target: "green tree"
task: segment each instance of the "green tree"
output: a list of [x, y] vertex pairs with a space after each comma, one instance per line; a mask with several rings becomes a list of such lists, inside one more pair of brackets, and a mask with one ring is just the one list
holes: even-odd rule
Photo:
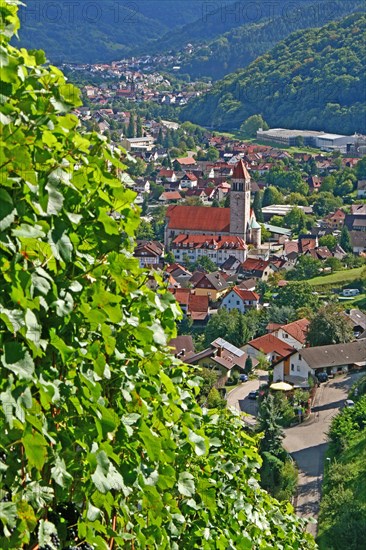
[[283, 197], [280, 191], [279, 191], [274, 187], [272, 186], [268, 186], [264, 191], [262, 203], [262, 207], [269, 206], [275, 204], [282, 204], [283, 200]]
[[146, 164], [142, 159], [138, 157], [134, 157], [133, 160], [128, 160], [130, 159], [125, 160], [125, 163], [128, 168], [129, 174], [134, 177], [139, 177], [145, 174], [147, 165]]
[[136, 121], [136, 137], [142, 137], [143, 135], [143, 131], [142, 120], [140, 116], [138, 114]]
[[280, 421], [280, 417], [276, 408], [273, 395], [269, 394], [262, 402], [259, 409], [258, 420], [258, 427], [261, 432], [263, 432], [263, 437], [261, 440], [260, 447], [262, 452], [268, 452], [277, 457], [281, 457], [285, 454], [282, 446], [282, 442], [284, 435], [283, 430], [279, 422]]
[[262, 212], [262, 195], [263, 195], [261, 191], [257, 191], [254, 195], [253, 204], [253, 208], [256, 218], [256, 219], [259, 223], [263, 223], [264, 220]]
[[342, 247], [345, 252], [352, 252], [352, 246], [351, 241], [350, 234], [347, 227], [344, 225], [341, 232], [340, 239], [340, 246]]
[[344, 315], [342, 309], [333, 303], [320, 308], [318, 312], [314, 315], [310, 321], [307, 334], [307, 341], [310, 346], [320, 346], [325, 345], [350, 342], [353, 338], [353, 333], [352, 326]]
[[276, 305], [281, 306], [290, 306], [297, 310], [301, 308], [316, 308], [318, 305], [318, 297], [314, 294], [311, 286], [305, 281], [299, 282], [291, 282], [285, 286], [279, 289], [275, 302]]
[[216, 162], [219, 158], [219, 154], [218, 150], [214, 147], [209, 147], [206, 154], [206, 159], [211, 162]]
[[153, 228], [150, 222], [143, 220], [142, 219], [137, 230], [136, 234], [136, 238], [140, 240], [154, 240], [155, 236]]
[[359, 180], [363, 180], [366, 179], [366, 156], [364, 156], [357, 164], [355, 169], [356, 175]]
[[[316, 548], [311, 538], [303, 533], [304, 523], [260, 489], [255, 465], [260, 460], [255, 448], [256, 438], [243, 433], [241, 422], [228, 411], [211, 414], [197, 405], [198, 380], [193, 371], [170, 355], [167, 344], [176, 334], [175, 323], [179, 313], [172, 295], [165, 290], [159, 275], [155, 275], [157, 291], [145, 285], [146, 275], [133, 257], [135, 231], [139, 222], [139, 210], [134, 205], [135, 193], [120, 183], [124, 152], [110, 147], [98, 133], [80, 132], [79, 120], [70, 112], [81, 105], [79, 94], [56, 67], [41, 65], [47, 61], [43, 53], [16, 49], [8, 43], [19, 25], [16, 1], [3, 1], [0, 5], [2, 55], [0, 124], [3, 143], [0, 173], [0, 289], [1, 404], [0, 409], [1, 484], [0, 547], [24, 550], [88, 545], [96, 548], [197, 547], [207, 550], [212, 545], [200, 528], [208, 523], [223, 547], [245, 545]], [[267, 527], [265, 534], [236, 507], [239, 500], [254, 508]], [[236, 464], [237, 472], [227, 471], [227, 464]]]
[[318, 216], [324, 216], [342, 206], [342, 201], [339, 197], [335, 197], [332, 193], [328, 192], [319, 192], [314, 200], [313, 207], [314, 213]]
[[268, 130], [269, 128], [268, 124], [264, 121], [261, 115], [252, 115], [244, 121], [240, 128], [240, 132], [244, 134], [247, 137], [256, 137], [257, 132], [260, 128], [264, 130]]
[[133, 138], [136, 136], [135, 121], [135, 116], [133, 112], [130, 113], [129, 123], [127, 129], [126, 134], [128, 138]]
[[305, 280], [310, 279], [319, 275], [319, 272], [322, 267], [322, 261], [315, 259], [309, 255], [303, 255], [298, 258], [295, 269], [291, 270], [287, 275], [288, 279], [295, 280], [293, 279], [301, 280]]
[[283, 222], [284, 226], [299, 232], [305, 226], [306, 220], [306, 215], [303, 210], [297, 207], [295, 207], [287, 213], [284, 217]]
[[336, 247], [338, 243], [338, 238], [333, 235], [325, 235], [319, 238], [319, 246], [325, 246], [329, 248], [329, 250], [333, 251]]
[[253, 362], [251, 357], [249, 356], [246, 358], [245, 367], [244, 369], [246, 374], [251, 374], [253, 370]]

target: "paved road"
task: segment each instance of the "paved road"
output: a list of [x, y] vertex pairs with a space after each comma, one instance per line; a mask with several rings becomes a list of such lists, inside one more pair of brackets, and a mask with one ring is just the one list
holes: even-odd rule
[[[254, 400], [249, 400], [248, 395], [250, 391], [258, 390], [260, 385], [268, 381], [268, 373], [263, 370], [256, 370], [255, 374], [259, 377], [253, 380], [249, 380], [241, 384], [231, 391], [228, 396], [227, 401], [228, 406], [244, 412], [255, 417], [258, 411], [257, 402]], [[250, 424], [254, 424], [255, 420], [248, 417], [246, 421]]]
[[[298, 491], [295, 501], [295, 509], [298, 515], [305, 517], [317, 517], [319, 509], [324, 462], [324, 456], [327, 446], [327, 434], [332, 419], [339, 409], [343, 405], [349, 391], [359, 374], [339, 376], [320, 386], [317, 391], [310, 419], [300, 425], [287, 429], [284, 441], [284, 447], [290, 452], [297, 464], [299, 469]], [[316, 536], [317, 524], [308, 524], [308, 531]]]

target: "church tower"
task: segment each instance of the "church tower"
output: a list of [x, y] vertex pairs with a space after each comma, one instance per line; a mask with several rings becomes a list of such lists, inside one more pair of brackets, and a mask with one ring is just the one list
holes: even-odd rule
[[250, 176], [244, 163], [241, 159], [234, 167], [232, 178], [232, 185], [230, 195], [230, 234], [234, 236], [238, 236], [242, 238], [247, 242], [251, 241], [250, 228], [250, 192], [251, 188], [250, 181]]

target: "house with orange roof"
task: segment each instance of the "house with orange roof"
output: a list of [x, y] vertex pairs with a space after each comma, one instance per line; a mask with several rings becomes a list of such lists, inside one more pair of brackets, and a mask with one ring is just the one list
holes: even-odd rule
[[195, 159], [192, 157], [186, 157], [182, 158], [176, 158], [175, 161], [176, 162], [180, 165], [180, 167], [184, 169], [185, 167], [194, 166], [197, 164]]
[[296, 349], [300, 349], [306, 345], [306, 340], [308, 328], [310, 323], [308, 319], [304, 318], [292, 322], [279, 327], [272, 332], [275, 336], [284, 342], [290, 345]]
[[165, 204], [168, 203], [176, 203], [182, 201], [183, 198], [179, 191], [165, 191], [158, 197], [159, 202], [161, 202]]
[[187, 317], [191, 318], [193, 322], [200, 323], [204, 323], [208, 321], [209, 315], [209, 295], [197, 294], [195, 290], [184, 288], [177, 288], [179, 289], [169, 288], [170, 292], [172, 293], [179, 304], [183, 312]]
[[260, 296], [256, 292], [248, 290], [243, 289], [238, 286], [234, 286], [233, 288], [223, 299], [220, 307], [231, 311], [235, 309], [243, 313], [244, 313], [250, 309], [259, 309], [259, 304]]
[[243, 348], [249, 356], [257, 358], [264, 357], [270, 363], [289, 357], [296, 350], [294, 347], [280, 339], [274, 333], [270, 333], [254, 339], [247, 343]]

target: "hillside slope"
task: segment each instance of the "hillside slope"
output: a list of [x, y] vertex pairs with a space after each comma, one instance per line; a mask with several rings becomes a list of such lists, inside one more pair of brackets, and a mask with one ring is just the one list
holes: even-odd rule
[[280, 41], [284, 39], [297, 30], [315, 27], [319, 27], [357, 11], [365, 11], [365, 4], [363, 0], [337, 0], [331, 3], [322, 1], [292, 5], [287, 9], [277, 10], [277, 14], [263, 21], [255, 20], [234, 28], [227, 32], [201, 45], [190, 54], [184, 54], [180, 64], [182, 73], [189, 73], [193, 78], [202, 77], [210, 77], [216, 80], [222, 78], [227, 74], [236, 70], [247, 66], [259, 56], [270, 50]]
[[89, 63], [104, 62], [120, 58], [142, 47], [151, 40], [159, 38], [170, 30], [201, 17], [201, 2], [197, 0], [185, 0], [183, 11], [182, 0], [169, 0], [169, 9], [166, 9], [167, 0], [135, 0], [128, 2], [121, 0], [106, 0], [95, 2], [87, 0], [51, 2], [44, 0], [26, 0], [27, 5], [20, 8], [20, 17], [22, 24], [20, 32], [20, 46], [28, 48], [46, 49], [48, 57], [53, 63], [62, 62]]
[[238, 128], [247, 117], [260, 112], [271, 127], [280, 127], [320, 130], [345, 133], [366, 132], [366, 87], [365, 70], [366, 48], [366, 15], [358, 13], [329, 24], [321, 28], [295, 32], [270, 51], [253, 62], [246, 68], [230, 74], [216, 84], [209, 93], [190, 103], [181, 113], [181, 118], [206, 126], [229, 130]]

